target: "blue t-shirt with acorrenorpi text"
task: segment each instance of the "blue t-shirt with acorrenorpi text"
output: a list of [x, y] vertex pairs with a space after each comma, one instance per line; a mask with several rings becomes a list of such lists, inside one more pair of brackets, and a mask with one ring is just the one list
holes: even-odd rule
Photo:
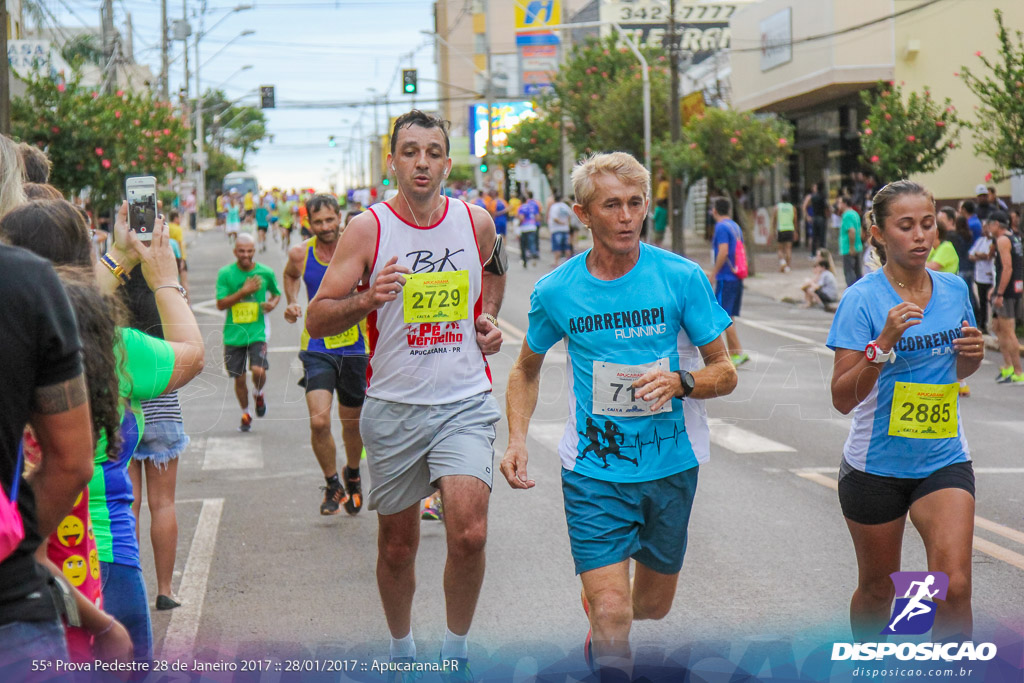
[[[974, 327], [975, 320], [966, 284], [958, 275], [927, 270], [932, 282], [932, 294], [920, 324], [908, 328], [895, 348], [896, 361], [882, 365], [876, 385], [865, 399], [855, 407], [849, 436], [844, 447], [844, 458], [856, 469], [876, 475], [903, 478], [922, 478], [950, 464], [971, 460], [958, 405], [956, 358], [952, 341], [962, 336], [961, 325], [964, 320]], [[827, 341], [829, 348], [861, 351], [882, 332], [889, 310], [903, 302], [888, 280], [882, 269], [863, 277], [845, 291], [832, 324]]]
[[656, 415], [634, 393], [629, 384], [648, 367], [656, 364], [667, 371], [699, 369], [704, 364], [698, 348], [716, 340], [732, 322], [716, 301], [709, 282], [698, 265], [670, 252], [641, 243], [638, 262], [629, 273], [612, 281], [599, 280], [589, 272], [586, 262], [589, 250], [571, 259], [536, 283], [531, 299], [527, 343], [534, 352], [544, 353], [563, 340], [568, 351], [569, 417], [558, 450], [564, 468], [597, 479], [618, 482], [641, 482], [664, 478], [709, 460], [709, 434], [703, 400], [674, 398]]

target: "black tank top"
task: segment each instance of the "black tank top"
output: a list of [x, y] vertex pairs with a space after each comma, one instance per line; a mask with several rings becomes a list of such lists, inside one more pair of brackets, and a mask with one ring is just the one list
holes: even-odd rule
[[[1011, 275], [1010, 280], [1003, 294], [1004, 298], [1020, 298], [1024, 284], [1024, 246], [1017, 235], [1011, 232], [1006, 234], [1011, 243]], [[999, 287], [1004, 266], [997, 246], [995, 254], [995, 288]]]

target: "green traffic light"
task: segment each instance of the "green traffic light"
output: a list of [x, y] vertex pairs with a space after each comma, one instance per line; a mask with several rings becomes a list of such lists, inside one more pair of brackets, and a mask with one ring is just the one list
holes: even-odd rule
[[414, 86], [410, 83], [406, 84], [405, 83], [404, 89], [406, 93], [412, 93], [414, 90]]
[[385, 186], [389, 186], [390, 184], [390, 179], [386, 177], [385, 177], [382, 182], [382, 185]]
[[479, 168], [482, 173], [486, 173], [488, 170], [488, 165], [485, 163], [481, 163]]

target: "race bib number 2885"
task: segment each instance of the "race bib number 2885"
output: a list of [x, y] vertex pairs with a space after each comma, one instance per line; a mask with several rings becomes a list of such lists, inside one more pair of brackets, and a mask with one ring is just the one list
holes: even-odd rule
[[929, 384], [906, 382], [895, 382], [888, 435], [908, 438], [929, 439], [952, 438], [958, 434], [958, 421], [957, 402], [959, 385], [955, 383], [945, 384]]

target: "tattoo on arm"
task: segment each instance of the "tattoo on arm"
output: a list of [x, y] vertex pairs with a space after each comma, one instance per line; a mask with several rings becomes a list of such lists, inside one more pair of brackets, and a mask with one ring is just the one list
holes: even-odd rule
[[37, 388], [34, 395], [33, 406], [33, 412], [40, 414], [55, 414], [71, 410], [87, 402], [88, 398], [88, 390], [84, 373], [72, 379], [61, 383]]

